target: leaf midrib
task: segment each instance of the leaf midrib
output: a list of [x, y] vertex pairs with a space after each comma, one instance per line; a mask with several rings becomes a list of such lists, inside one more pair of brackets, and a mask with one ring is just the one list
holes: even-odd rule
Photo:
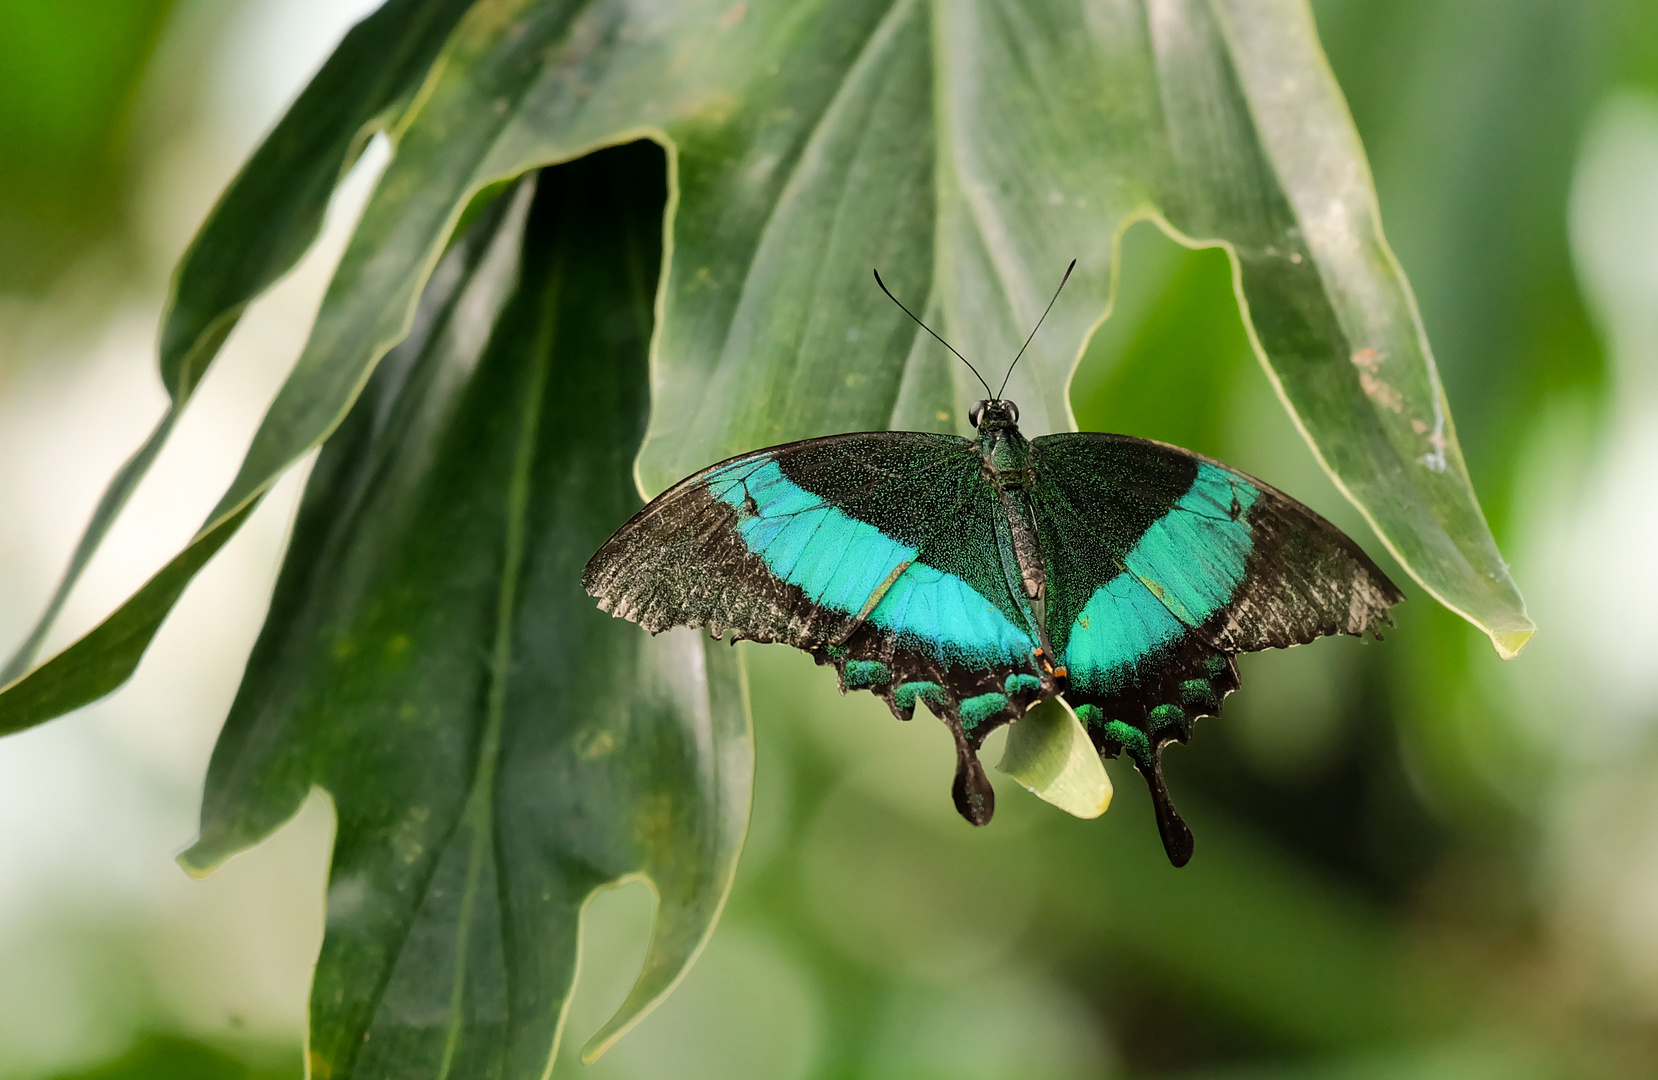
[[[448, 1078], [464, 1029], [463, 1010], [472, 921], [484, 863], [496, 838], [494, 815], [495, 781], [511, 670], [516, 607], [524, 560], [531, 479], [557, 327], [557, 296], [562, 286], [563, 268], [561, 259], [553, 266], [539, 302], [543, 317], [529, 357], [531, 369], [506, 502], [507, 523], [485, 722], [479, 743], [476, 768], [462, 822], [471, 834], [469, 859], [456, 932], [456, 959], [443, 1057], [437, 1074], [438, 1080]], [[497, 874], [497, 891], [504, 892], [506, 886]]]

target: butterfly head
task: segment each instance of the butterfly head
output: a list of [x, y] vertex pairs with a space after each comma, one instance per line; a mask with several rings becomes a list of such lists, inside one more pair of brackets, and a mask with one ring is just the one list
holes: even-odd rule
[[970, 408], [968, 416], [970, 422], [980, 433], [1017, 426], [1019, 417], [1018, 406], [1012, 401], [992, 398], [978, 401]]

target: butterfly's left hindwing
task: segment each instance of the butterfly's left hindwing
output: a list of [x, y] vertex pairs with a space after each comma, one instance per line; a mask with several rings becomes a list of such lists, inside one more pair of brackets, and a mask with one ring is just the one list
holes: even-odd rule
[[1311, 510], [1259, 480], [1178, 447], [1126, 436], [1076, 432], [1034, 439], [1037, 476], [1030, 499], [1047, 566], [1047, 629], [1059, 660], [1069, 670], [1068, 698], [1099, 748], [1110, 756], [1126, 749], [1151, 786], [1165, 845], [1178, 865], [1191, 855], [1191, 837], [1168, 800], [1161, 780], [1160, 751], [1169, 741], [1187, 741], [1194, 719], [1217, 713], [1225, 696], [1238, 687], [1235, 653], [1305, 643], [1325, 634], [1373, 632], [1402, 595], [1355, 543]]
[[604, 608], [656, 632], [674, 625], [706, 626], [716, 636], [791, 644], [836, 667], [844, 689], [870, 689], [906, 720], [921, 700], [950, 726], [958, 743], [957, 806], [971, 821], [988, 821], [992, 798], [975, 753], [988, 733], [1055, 689], [1036, 667], [1031, 609], [1011, 592], [999, 555], [995, 514], [1001, 510], [975, 445], [956, 436], [882, 431], [810, 440], [741, 456], [695, 474], [649, 504], [592, 557], [583, 584]]

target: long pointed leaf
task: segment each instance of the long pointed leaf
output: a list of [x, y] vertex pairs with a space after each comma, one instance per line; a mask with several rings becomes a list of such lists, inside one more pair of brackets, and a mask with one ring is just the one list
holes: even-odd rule
[[[628, 480], [648, 401], [644, 369], [660, 244], [661, 154], [649, 145], [618, 150], [543, 175], [533, 206], [482, 218], [475, 229], [496, 239], [417, 344], [394, 353], [318, 462], [274, 604], [210, 769], [201, 840], [184, 858], [199, 870], [256, 841], [293, 813], [314, 784], [331, 793], [339, 817], [325, 938], [312, 993], [310, 1062], [313, 1076], [543, 1076], [552, 1059], [575, 970], [581, 906], [597, 888], [642, 873], [658, 896], [655, 933], [637, 987], [600, 1039], [611, 1040], [670, 988], [703, 943], [723, 902], [746, 827], [752, 754], [736, 652], [688, 632], [652, 638], [595, 610], [579, 585], [584, 556], [639, 505]], [[494, 319], [494, 330], [480, 356], [475, 324]], [[521, 268], [510, 259], [523, 235]]]

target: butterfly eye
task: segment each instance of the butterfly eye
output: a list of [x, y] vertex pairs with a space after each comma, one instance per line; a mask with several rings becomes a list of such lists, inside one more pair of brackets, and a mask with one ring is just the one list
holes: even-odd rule
[[971, 425], [976, 428], [979, 425], [980, 419], [988, 402], [984, 400], [981, 400], [972, 405], [969, 411], [968, 418]]
[[1005, 401], [1003, 404], [1008, 414], [1011, 421], [1016, 424], [1019, 419], [1019, 410], [1017, 405], [1010, 401]]

